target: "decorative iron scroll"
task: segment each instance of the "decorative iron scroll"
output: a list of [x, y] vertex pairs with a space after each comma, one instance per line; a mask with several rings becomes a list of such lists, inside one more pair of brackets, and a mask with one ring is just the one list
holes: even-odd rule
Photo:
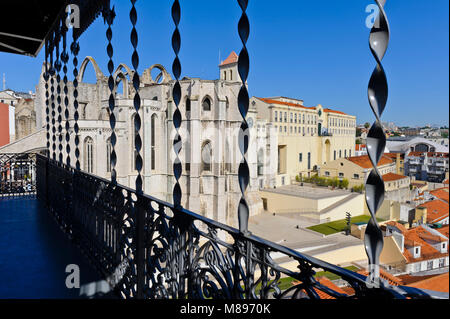
[[173, 124], [176, 130], [176, 134], [173, 141], [173, 145], [176, 156], [173, 165], [174, 176], [176, 181], [173, 190], [173, 202], [176, 207], [181, 206], [182, 191], [179, 182], [182, 172], [182, 165], [179, 156], [182, 146], [182, 139], [179, 133], [179, 129], [182, 121], [182, 116], [179, 109], [179, 105], [181, 98], [181, 87], [179, 81], [181, 73], [181, 64], [178, 56], [181, 45], [181, 39], [178, 27], [181, 15], [181, 8], [178, 0], [175, 0], [172, 7], [172, 18], [175, 25], [175, 29], [172, 36], [172, 47], [175, 54], [175, 58], [172, 66], [172, 70], [176, 81], [173, 88], [172, 94], [174, 103], [176, 108], [173, 115]]
[[116, 88], [115, 81], [113, 76], [114, 70], [114, 63], [112, 59], [113, 55], [113, 47], [111, 42], [112, 38], [112, 31], [111, 27], [115, 18], [114, 6], [111, 10], [109, 7], [105, 7], [103, 11], [103, 15], [104, 19], [108, 26], [106, 33], [106, 36], [108, 41], [107, 50], [107, 54], [109, 58], [108, 65], [108, 70], [110, 74], [108, 80], [108, 86], [110, 91], [109, 102], [109, 119], [111, 131], [110, 141], [111, 145], [110, 161], [111, 169], [111, 180], [113, 184], [117, 184], [116, 168], [117, 156], [115, 150], [115, 146], [117, 141], [117, 137], [115, 132], [116, 122], [116, 118], [114, 113], [115, 107], [115, 92]]
[[379, 259], [383, 246], [383, 234], [376, 220], [376, 213], [384, 201], [385, 185], [380, 173], [377, 168], [377, 165], [383, 155], [386, 143], [386, 139], [380, 118], [385, 108], [388, 96], [388, 87], [386, 75], [381, 63], [387, 49], [390, 35], [389, 26], [384, 9], [386, 0], [374, 0], [379, 8], [379, 14], [370, 33], [369, 42], [370, 48], [377, 64], [370, 79], [368, 87], [368, 97], [371, 108], [376, 118], [376, 120], [370, 128], [367, 138], [367, 145], [368, 155], [371, 161], [373, 168], [366, 181], [366, 191], [365, 195], [366, 201], [371, 217], [367, 226], [364, 239], [365, 248], [369, 261], [369, 277], [370, 283], [376, 287], [379, 285]]
[[[48, 203], [48, 208], [63, 230], [68, 234], [105, 278], [111, 275], [120, 263], [128, 257], [130, 265], [115, 291], [123, 298], [237, 299], [302, 298], [311, 299], [326, 298], [346, 299], [369, 298], [428, 298], [427, 294], [416, 288], [382, 285], [379, 290], [370, 287], [365, 276], [322, 261], [252, 235], [245, 235], [239, 230], [157, 199], [120, 185], [114, 185], [109, 181], [37, 155], [38, 195], [41, 200]], [[348, 293], [339, 292], [321, 284], [320, 279], [315, 276], [317, 271], [327, 271], [339, 276], [348, 288]], [[296, 280], [286, 289], [281, 286], [281, 278], [287, 276]], [[296, 264], [296, 268], [285, 269], [284, 264]], [[134, 213], [140, 210], [144, 213], [143, 219]], [[141, 229], [145, 230], [143, 236], [137, 236]], [[275, 257], [283, 259], [283, 264], [278, 263]], [[143, 256], [142, 265], [138, 259]], [[137, 202], [139, 209], [134, 208]]]
[[238, 108], [243, 120], [239, 132], [239, 147], [243, 158], [239, 166], [238, 175], [239, 183], [242, 196], [239, 203], [238, 212], [238, 216], [239, 230], [244, 233], [248, 233], [249, 208], [245, 197], [245, 193], [248, 186], [250, 177], [249, 168], [246, 157], [249, 141], [249, 128], [246, 119], [249, 107], [249, 96], [246, 84], [249, 71], [249, 57], [246, 45], [249, 36], [250, 28], [249, 21], [246, 12], [248, 4], [248, 0], [237, 0], [242, 10], [242, 15], [239, 21], [238, 26], [239, 35], [243, 45], [243, 47], [239, 55], [238, 62], [238, 71], [242, 81], [242, 86], [239, 92], [238, 99]]
[[81, 170], [79, 158], [80, 157], [79, 142], [79, 127], [78, 122], [79, 116], [78, 109], [79, 105], [78, 100], [78, 67], [77, 69], [78, 63], [78, 58], [77, 58], [80, 48], [79, 43], [74, 36], [71, 46], [71, 51], [73, 55], [73, 67], [74, 65], [73, 73], [74, 77], [73, 82], [74, 89], [73, 90], [74, 103], [73, 101], [74, 109], [74, 131], [75, 135], [74, 139], [75, 145], [75, 167], [77, 170]]

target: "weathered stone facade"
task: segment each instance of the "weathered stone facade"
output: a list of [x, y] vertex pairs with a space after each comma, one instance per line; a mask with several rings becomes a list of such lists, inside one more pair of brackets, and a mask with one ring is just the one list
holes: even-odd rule
[[[182, 99], [180, 105], [183, 121], [180, 129], [183, 145], [180, 155], [183, 165], [183, 174], [180, 181], [183, 192], [182, 205], [186, 208], [226, 224], [237, 226], [237, 212], [240, 195], [238, 179], [238, 169], [241, 158], [238, 143], [238, 134], [242, 119], [238, 110], [237, 97], [242, 82], [236, 80], [205, 80], [185, 77], [180, 82], [182, 89]], [[174, 181], [172, 165], [175, 154], [173, 150], [173, 139], [175, 132], [172, 121], [174, 106], [171, 94], [174, 82], [163, 66], [156, 64], [142, 72], [140, 89], [142, 126], [140, 133], [143, 143], [141, 154], [144, 160], [142, 174], [144, 192], [162, 200], [171, 202]], [[88, 57], [81, 63], [78, 77], [79, 143], [81, 169], [105, 178], [111, 178], [111, 168], [109, 157], [111, 147], [109, 139], [111, 134], [108, 103], [110, 93], [107, 85], [108, 77], [104, 75], [93, 58]], [[116, 91], [115, 108], [117, 142], [115, 148], [117, 155], [116, 169], [118, 183], [134, 188], [137, 172], [134, 166], [135, 153], [134, 148], [134, 116], [136, 112], [133, 105], [134, 90], [132, 84], [133, 71], [124, 64], [120, 64], [113, 75], [116, 82], [116, 87], [122, 87], [121, 92]], [[250, 131], [251, 140], [248, 153], [251, 179], [247, 194], [251, 215], [259, 213], [262, 209], [262, 202], [258, 193], [259, 187], [273, 187], [275, 180], [276, 162], [270, 160], [276, 150], [276, 135], [271, 124], [256, 119], [256, 109], [250, 109], [249, 115], [253, 120]], [[45, 82], [42, 75], [36, 89], [36, 118], [40, 119], [39, 127], [46, 127]], [[68, 81], [71, 164], [75, 164], [74, 108], [73, 83]], [[83, 83], [84, 73], [90, 63], [94, 69], [97, 83]], [[258, 170], [257, 150], [263, 147], [267, 150], [264, 155], [267, 166]], [[151, 72], [155, 69], [160, 71], [159, 75], [153, 80]], [[46, 143], [45, 134], [42, 134], [41, 147], [45, 148]], [[55, 98], [55, 111], [57, 115], [57, 103]], [[56, 147], [56, 158], [60, 155]], [[65, 126], [65, 116], [61, 125]]]

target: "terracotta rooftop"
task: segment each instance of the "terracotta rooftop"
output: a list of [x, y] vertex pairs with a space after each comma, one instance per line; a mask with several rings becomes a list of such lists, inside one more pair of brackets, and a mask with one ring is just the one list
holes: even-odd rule
[[444, 187], [442, 188], [436, 189], [432, 191], [430, 191], [430, 195], [431, 194], [436, 197], [447, 202], [448, 204], [449, 200], [449, 189], [448, 187]]
[[306, 109], [316, 110], [315, 109], [317, 108], [313, 107], [307, 107], [299, 103], [286, 102], [272, 99], [268, 98], [257, 98], [260, 100], [266, 103], [271, 104], [276, 104], [290, 106]]
[[445, 179], [443, 182], [443, 184], [449, 185], [449, 179]]
[[429, 201], [418, 206], [419, 207], [427, 208], [427, 223], [436, 223], [445, 218], [449, 216], [449, 206], [448, 202], [438, 199], [430, 201]]
[[407, 286], [423, 289], [441, 292], [449, 292], [449, 272], [446, 272], [446, 273], [430, 277], [413, 283]]
[[[315, 279], [320, 283], [320, 284], [336, 292], [347, 295], [348, 293], [341, 288], [336, 285], [330, 280], [326, 277], [322, 276]], [[329, 295], [321, 290], [316, 288], [317, 289], [314, 289], [317, 294], [319, 295], [320, 299], [337, 299], [334, 297]], [[294, 281], [293, 283], [292, 281], [292, 285], [297, 285], [302, 283], [298, 281]]]
[[402, 234], [408, 231], [407, 230], [402, 224], [401, 224], [395, 221], [389, 221], [385, 224], [388, 225], [393, 226], [397, 228]]
[[[392, 285], [397, 286], [402, 284], [401, 280], [396, 277], [393, 275], [380, 268], [380, 277], [383, 279], [388, 281], [390, 285]], [[367, 270], [366, 270], [362, 270], [358, 271], [358, 273], [368, 277], [369, 273]]]
[[230, 64], [237, 63], [238, 61], [238, 56], [235, 51], [232, 51], [231, 53], [226, 60], [222, 61], [222, 63], [218, 66], [222, 66]]
[[382, 176], [384, 182], [394, 181], [404, 179], [408, 177], [406, 176], [393, 173], [388, 173]]
[[409, 250], [405, 249], [403, 253], [408, 263], [410, 263], [427, 260], [439, 258], [449, 256], [448, 252], [443, 254], [431, 245], [426, 242], [425, 239], [429, 240], [432, 238], [436, 239], [432, 241], [441, 242], [440, 236], [437, 236], [431, 233], [422, 227], [416, 227], [411, 229], [410, 229], [405, 233], [403, 233], [405, 240], [405, 246], [408, 247], [421, 246], [420, 258], [416, 258], [411, 254]]
[[326, 108], [322, 110], [325, 112], [334, 113], [345, 115], [347, 115], [347, 114], [343, 112], [330, 109]]
[[[363, 156], [350, 157], [346, 158], [350, 161], [363, 168], [372, 168], [372, 164], [368, 155], [361, 155]], [[377, 165], [377, 166], [381, 166], [389, 164], [392, 164], [393, 162], [392, 160], [384, 156], [382, 156], [380, 160]]]
[[448, 238], [449, 238], [449, 225], [446, 225], [440, 228], [437, 228], [436, 230]]

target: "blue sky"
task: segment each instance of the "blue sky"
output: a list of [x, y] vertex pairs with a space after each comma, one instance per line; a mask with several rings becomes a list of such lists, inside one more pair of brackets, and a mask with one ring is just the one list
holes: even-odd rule
[[[251, 32], [248, 46], [251, 62], [250, 74], [248, 79], [250, 94], [261, 97], [275, 96], [279, 95], [303, 99], [306, 106], [321, 104], [325, 107], [335, 108], [357, 116], [357, 123], [374, 120], [367, 101], [367, 84], [375, 63], [368, 46], [369, 29], [364, 25], [367, 17], [366, 6], [374, 2], [367, 0], [337, 1], [333, 0], [313, 1], [286, 0], [278, 2], [262, 0], [250, 0], [248, 11], [251, 27]], [[449, 108], [449, 2], [445, 0], [421, 1], [400, 1], [388, 0], [386, 6], [391, 28], [391, 42], [383, 63], [388, 77], [390, 93], [387, 107], [382, 119], [386, 121], [393, 121], [400, 125], [448, 124]], [[237, 23], [241, 13], [236, 1], [181, 0], [182, 16], [180, 27], [182, 42], [180, 57], [183, 69], [182, 75], [215, 80], [218, 76], [219, 51], [222, 61], [233, 50], [239, 53], [241, 45], [237, 32]], [[171, 45], [171, 35], [174, 27], [170, 15], [171, 1], [149, 1], [137, 0], [140, 67], [140, 72], [154, 63], [162, 63], [170, 72], [173, 56]], [[6, 74], [8, 88], [21, 91], [34, 90], [44, 57], [42, 50], [37, 59], [0, 53], [0, 75]], [[123, 62], [131, 66], [131, 46], [129, 36], [131, 25], [129, 18], [130, 2], [125, 0], [112, 0], [118, 14], [113, 29], [114, 60], [116, 65]], [[96, 59], [106, 75], [107, 69], [105, 26], [100, 17], [81, 38], [80, 59], [89, 54]], [[89, 82], [94, 79], [92, 67], [87, 67], [86, 78]]]

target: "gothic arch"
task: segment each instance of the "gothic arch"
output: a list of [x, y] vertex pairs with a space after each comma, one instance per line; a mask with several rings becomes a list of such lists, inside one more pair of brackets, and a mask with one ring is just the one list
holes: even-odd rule
[[90, 56], [87, 56], [83, 61], [80, 67], [80, 70], [77, 79], [80, 84], [83, 80], [85, 71], [88, 64], [91, 63], [94, 69], [96, 75], [96, 79], [97, 83], [102, 80], [103, 77], [104, 79], [104, 76], [96, 61]]
[[[143, 71], [142, 76], [143, 83], [148, 84], [163, 84], [167, 83], [172, 80], [171, 76], [170, 75], [164, 67], [160, 64], [154, 64], [147, 69]], [[157, 79], [153, 79], [151, 73], [154, 68], [158, 68], [161, 72], [156, 78]]]

